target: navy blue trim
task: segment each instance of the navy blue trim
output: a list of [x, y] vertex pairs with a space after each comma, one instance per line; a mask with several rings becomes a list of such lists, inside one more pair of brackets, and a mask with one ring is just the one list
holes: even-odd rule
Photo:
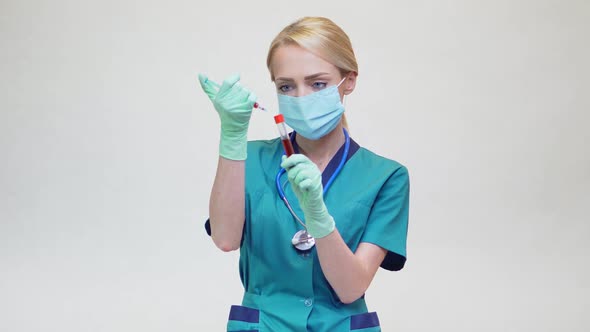
[[235, 305], [232, 305], [230, 311], [229, 320], [239, 321], [251, 323], [259, 323], [259, 310], [247, 307]]
[[[211, 228], [210, 219], [207, 219], [204, 226], [206, 231], [209, 237], [210, 235], [211, 237]], [[244, 226], [242, 236], [240, 244], [240, 247], [243, 244], [244, 238], [245, 227]]]
[[322, 173], [322, 185], [325, 187], [329, 179], [334, 173], [338, 167], [342, 158], [342, 157], [344, 150], [344, 146], [342, 146], [337, 152], [326, 167]]
[[350, 323], [350, 329], [355, 330], [367, 328], [381, 326], [376, 312], [370, 312], [372, 313], [367, 313], [355, 315], [351, 316]]
[[205, 229], [209, 237], [210, 235], [211, 237], [211, 230], [210, 219], [207, 219], [204, 226], [205, 226]]
[[406, 261], [406, 257], [390, 251], [388, 251], [386, 255], [386, 256], [381, 264], [381, 267], [387, 270], [392, 271], [397, 271], [401, 270], [404, 266]]
[[[324, 170], [322, 174], [322, 184], [324, 188], [327, 183], [337, 169], [342, 159], [343, 154], [345, 149], [344, 143], [337, 152], [332, 158], [327, 166]], [[346, 159], [347, 162], [359, 149], [361, 147], [350, 137], [350, 143], [349, 150]], [[299, 153], [299, 148], [295, 140], [296, 132], [292, 132], [290, 135], [291, 140], [295, 153]]]

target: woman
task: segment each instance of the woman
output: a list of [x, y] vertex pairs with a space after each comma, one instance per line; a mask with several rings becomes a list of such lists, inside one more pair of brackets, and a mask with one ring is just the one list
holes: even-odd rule
[[215, 244], [223, 251], [240, 250], [240, 275], [245, 291], [241, 306], [232, 306], [227, 331], [380, 331], [377, 314], [368, 310], [363, 296], [379, 267], [389, 270], [400, 270], [405, 263], [409, 200], [409, 179], [407, 169], [398, 162], [381, 157], [361, 147], [347, 133], [342, 98], [354, 90], [358, 72], [357, 63], [348, 36], [332, 21], [319, 17], [305, 17], [289, 25], [279, 33], [270, 46], [267, 62], [272, 81], [276, 84], [279, 101], [279, 110], [286, 122], [294, 131], [290, 136], [296, 153], [286, 158], [280, 139], [247, 142], [248, 123], [256, 97], [238, 83], [240, 77], [234, 76], [224, 81], [220, 87], [203, 76], [199, 76], [202, 87], [212, 101], [221, 119], [221, 134], [218, 167], [210, 198], [210, 218], [205, 225]]

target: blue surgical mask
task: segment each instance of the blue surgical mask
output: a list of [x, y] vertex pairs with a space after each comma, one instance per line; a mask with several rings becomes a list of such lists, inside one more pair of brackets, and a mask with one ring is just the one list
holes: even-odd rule
[[284, 116], [285, 122], [299, 134], [306, 138], [313, 140], [319, 139], [331, 132], [339, 123], [344, 111], [344, 107], [341, 102], [338, 88], [346, 78], [345, 76], [339, 84], [324, 89], [301, 97], [296, 97], [280, 94], [278, 95], [279, 111]]

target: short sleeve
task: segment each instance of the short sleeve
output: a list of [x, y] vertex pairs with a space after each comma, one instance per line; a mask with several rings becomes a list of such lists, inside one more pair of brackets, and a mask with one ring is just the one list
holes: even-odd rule
[[401, 270], [405, 264], [406, 258], [406, 248], [409, 213], [409, 195], [410, 189], [408, 169], [401, 165], [387, 180], [379, 191], [370, 212], [366, 227], [360, 242], [365, 242], [372, 243], [388, 250], [386, 257], [380, 266], [387, 270], [394, 271]]

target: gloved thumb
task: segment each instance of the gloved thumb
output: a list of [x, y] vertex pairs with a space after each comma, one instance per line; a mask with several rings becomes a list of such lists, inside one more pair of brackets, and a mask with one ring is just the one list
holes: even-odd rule
[[220, 86], [216, 83], [208, 79], [206, 75], [199, 73], [198, 77], [199, 79], [200, 84], [204, 92], [206, 93], [210, 100], [214, 100], [214, 99], [218, 92], [218, 87]]

